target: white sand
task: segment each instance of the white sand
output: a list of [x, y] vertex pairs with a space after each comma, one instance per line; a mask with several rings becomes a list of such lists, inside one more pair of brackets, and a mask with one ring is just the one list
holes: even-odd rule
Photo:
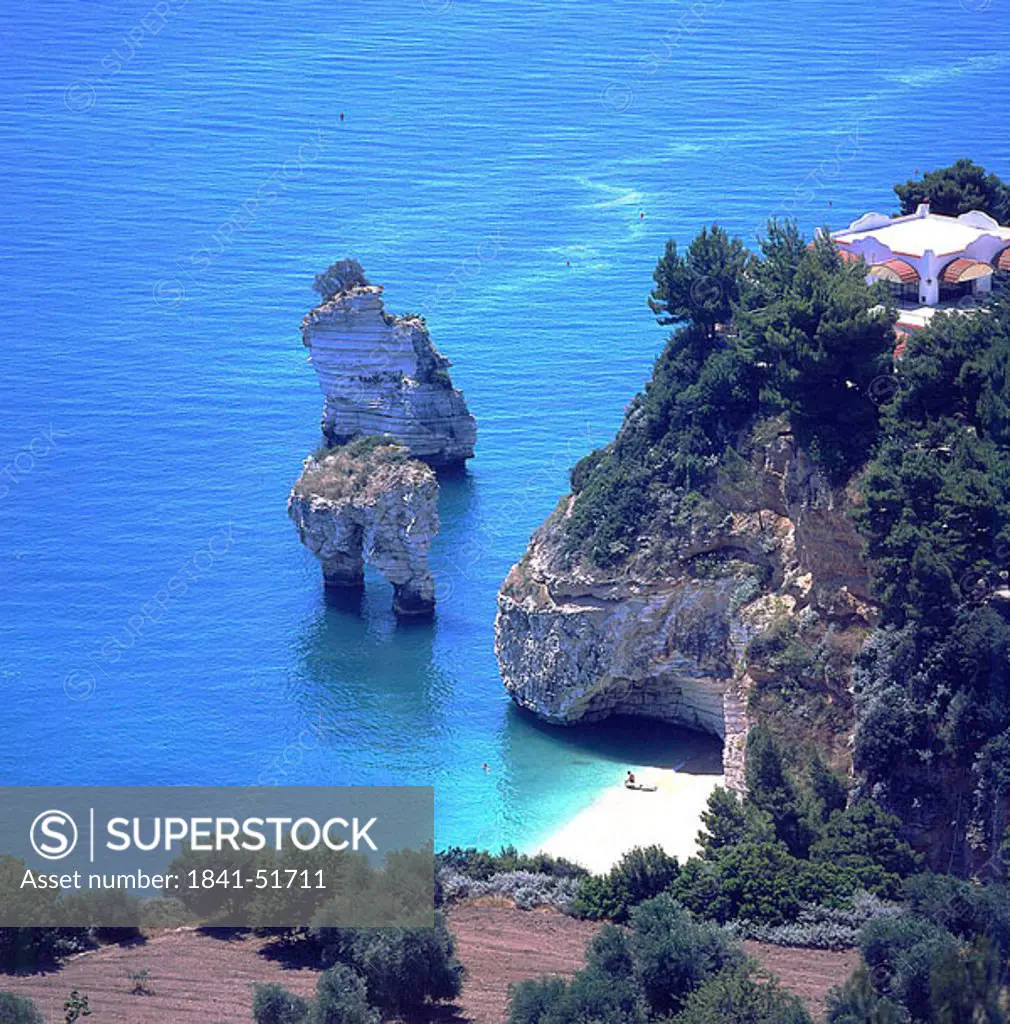
[[620, 784], [608, 789], [594, 802], [549, 838], [541, 847], [544, 852], [579, 863], [595, 873], [605, 873], [627, 851], [637, 846], [659, 845], [668, 853], [683, 862], [697, 851], [696, 837], [701, 827], [701, 817], [713, 789], [724, 784], [724, 776], [713, 774], [691, 774], [689, 770], [644, 768], [634, 770], [636, 782], [658, 786], [655, 792], [631, 791]]

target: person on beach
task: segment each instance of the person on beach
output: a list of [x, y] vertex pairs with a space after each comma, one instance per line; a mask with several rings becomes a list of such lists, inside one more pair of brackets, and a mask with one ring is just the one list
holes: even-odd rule
[[633, 772], [629, 770], [625, 781], [625, 787], [631, 788], [635, 786], [636, 782]]

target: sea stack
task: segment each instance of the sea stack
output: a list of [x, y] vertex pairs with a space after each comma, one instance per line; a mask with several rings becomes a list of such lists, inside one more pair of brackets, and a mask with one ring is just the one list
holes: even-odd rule
[[303, 318], [302, 337], [324, 394], [322, 432], [329, 445], [340, 445], [357, 436], [386, 435], [407, 449], [410, 456], [438, 468], [461, 468], [474, 453], [477, 423], [467, 408], [462, 392], [454, 388], [448, 372], [451, 363], [433, 346], [424, 319], [418, 315], [391, 316], [384, 311], [381, 286], [369, 284], [357, 260], [342, 260], [317, 277], [314, 286], [324, 300]]
[[298, 528], [300, 539], [321, 562], [327, 588], [361, 588], [364, 583], [364, 565], [366, 560], [393, 585], [393, 610], [401, 617], [429, 616], [434, 610], [434, 581], [426, 561], [431, 543], [439, 528], [438, 485], [432, 468], [410, 457], [406, 448], [386, 437], [363, 438], [310, 456], [288, 499], [288, 515]]

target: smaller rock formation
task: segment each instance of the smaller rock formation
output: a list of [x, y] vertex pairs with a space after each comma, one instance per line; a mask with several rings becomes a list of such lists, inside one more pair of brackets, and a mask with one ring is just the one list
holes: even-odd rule
[[430, 615], [435, 607], [434, 582], [426, 560], [432, 540], [439, 528], [437, 481], [431, 467], [409, 458], [407, 449], [388, 438], [360, 438], [343, 446], [317, 452], [305, 461], [303, 470], [288, 499], [288, 514], [298, 529], [301, 541], [322, 563], [325, 586], [334, 588], [363, 587], [365, 561], [375, 567], [394, 587], [393, 608], [400, 617]]
[[460, 391], [454, 388], [447, 369], [451, 364], [432, 344], [425, 322], [419, 315], [392, 316], [384, 312], [381, 286], [370, 285], [357, 261], [344, 259], [316, 277], [315, 288], [324, 300], [304, 317], [301, 334], [325, 397], [321, 427], [329, 444], [341, 444], [356, 436], [388, 435], [407, 448], [412, 457], [422, 459], [437, 468], [462, 466], [474, 453], [477, 426]]

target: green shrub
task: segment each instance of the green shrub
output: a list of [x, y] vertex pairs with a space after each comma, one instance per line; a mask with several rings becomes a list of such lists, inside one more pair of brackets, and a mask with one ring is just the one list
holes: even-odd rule
[[140, 909], [140, 920], [142, 929], [147, 930], [167, 929], [176, 928], [192, 923], [192, 916], [182, 901], [174, 897], [155, 897], [142, 901]]
[[519, 871], [563, 877], [579, 878], [589, 875], [585, 868], [561, 858], [556, 858], [544, 853], [522, 854], [512, 845], [502, 847], [497, 855], [475, 848], [451, 847], [436, 854], [436, 865], [481, 881], [486, 881], [496, 874]]
[[[647, 900], [632, 910], [630, 930], [607, 924], [587, 946], [586, 965], [567, 983], [554, 977], [526, 981], [510, 989], [509, 1024], [638, 1024], [667, 1019], [675, 1012], [689, 1009], [691, 996], [721, 971], [747, 973], [744, 952], [718, 927], [698, 921], [666, 894]], [[793, 1002], [772, 985], [764, 997], [745, 978], [711, 990], [686, 1021], [690, 1023], [721, 1020], [759, 1024], [808, 1024], [806, 1016], [795, 1016]], [[739, 1017], [706, 1017], [704, 1012], [724, 1004], [741, 1013]]]
[[697, 836], [702, 858], [709, 860], [714, 859], [720, 851], [741, 842], [752, 830], [753, 822], [748, 819], [747, 806], [736, 792], [722, 787], [716, 787], [709, 797], [706, 810], [701, 815], [703, 827]]
[[817, 814], [822, 823], [826, 822], [835, 811], [844, 811], [848, 801], [848, 785], [846, 780], [827, 766], [819, 752], [815, 750], [810, 765], [809, 773], [811, 794], [817, 805]]
[[509, 988], [509, 1003], [508, 1024], [539, 1024], [553, 1018], [554, 1012], [567, 990], [567, 984], [563, 979], [556, 977], [545, 977], [537, 979], [527, 979]]
[[401, 1013], [415, 1009], [428, 1002], [455, 998], [461, 992], [463, 969], [455, 954], [455, 940], [446, 927], [442, 914], [436, 914], [434, 927], [367, 929], [322, 929], [316, 936], [322, 950], [323, 965], [343, 963], [360, 973], [366, 983], [369, 1003], [387, 1012]]
[[79, 920], [102, 921], [102, 926], [90, 928], [90, 936], [99, 942], [108, 944], [132, 941], [140, 936], [139, 922], [145, 901], [134, 895], [123, 890], [111, 889], [74, 892], [64, 898], [67, 908], [67, 912]]
[[620, 923], [626, 921], [631, 908], [665, 891], [677, 877], [679, 870], [678, 862], [657, 845], [645, 848], [637, 847], [627, 852], [606, 876], [589, 876], [581, 880], [578, 891], [568, 909], [573, 915], [594, 920], [611, 920]]
[[871, 970], [861, 965], [841, 989], [834, 989], [828, 996], [828, 1024], [906, 1024], [910, 1021], [937, 1024], [960, 1024], [970, 1022], [1001, 1024], [1006, 1021], [1004, 965], [996, 948], [983, 936], [968, 946], [959, 943], [951, 934], [927, 922], [905, 919], [904, 925], [874, 929], [864, 944]]
[[586, 955], [586, 963], [588, 967], [615, 978], [631, 978], [634, 974], [634, 962], [626, 930], [607, 923], [588, 944]]
[[352, 969], [344, 965], [338, 964], [323, 973], [317, 983], [316, 992], [309, 1014], [310, 1024], [379, 1024], [379, 1015], [369, 1004], [364, 980]]
[[699, 916], [723, 922], [739, 918], [771, 925], [783, 924], [795, 920], [802, 902], [801, 883], [805, 863], [792, 857], [783, 843], [746, 841], [722, 851], [715, 861], [707, 863], [694, 858], [686, 864], [670, 892], [687, 907]]
[[300, 1024], [307, 1019], [309, 1012], [309, 1003], [304, 999], [290, 992], [279, 984], [255, 984], [253, 1004], [253, 1014], [256, 1024]]
[[825, 826], [822, 835], [810, 848], [810, 858], [848, 876], [848, 892], [863, 889], [885, 899], [897, 899], [900, 894], [901, 880], [919, 869], [922, 860], [900, 836], [902, 824], [899, 818], [885, 812], [872, 800], [860, 800], [847, 809], [835, 812]]
[[879, 918], [868, 923], [862, 930], [860, 937], [860, 949], [866, 963], [871, 970], [875, 988], [907, 1008], [914, 1019], [930, 1020], [930, 976], [933, 964], [937, 959], [957, 950], [958, 944], [952, 933], [925, 920], [905, 917], [901, 918]]
[[611, 884], [624, 895], [629, 908], [660, 894], [674, 882], [679, 873], [679, 867], [676, 858], [669, 856], [658, 844], [644, 848], [636, 847], [624, 854], [610, 873]]
[[619, 893], [615, 892], [607, 875], [586, 877], [581, 880], [576, 895], [569, 906], [569, 912], [576, 917], [592, 920], [618, 920], [627, 909]]
[[902, 890], [910, 913], [949, 931], [968, 942], [983, 936], [992, 943], [1004, 958], [1010, 958], [1010, 886], [996, 883], [983, 885], [949, 876], [926, 873], [906, 878]]
[[576, 973], [549, 1015], [550, 1024], [581, 1024], [589, 1020], [603, 1024], [646, 1024], [649, 1018], [641, 987], [630, 977], [613, 977], [590, 966]]
[[622, 931], [608, 925], [591, 944], [586, 966], [567, 983], [557, 978], [545, 978], [525, 981], [510, 988], [509, 1024], [581, 1024], [590, 1020], [602, 1024], [646, 1024], [648, 1015], [642, 989], [634, 975], [630, 956]]
[[630, 946], [645, 996], [654, 1015], [668, 1015], [679, 1011], [689, 994], [697, 988], [711, 975], [727, 967], [741, 966], [744, 959], [742, 951], [715, 925], [698, 921], [670, 896], [663, 894], [632, 909]]
[[31, 999], [23, 997], [7, 992], [0, 992], [0, 1024], [45, 1024], [43, 1016]]
[[826, 1002], [827, 1024], [907, 1024], [907, 1015], [901, 1005], [878, 994], [873, 987], [869, 973], [864, 966], [860, 966], [844, 984], [829, 991]]
[[0, 928], [0, 969], [19, 972], [34, 971], [44, 967], [50, 967], [65, 957], [87, 948], [90, 944], [87, 928]]
[[948, 948], [933, 960], [930, 972], [930, 1003], [936, 1024], [959, 1024], [963, 1021], [1005, 1023], [1008, 1017], [1004, 991], [1005, 980], [999, 955], [987, 940], [979, 939], [968, 949]]
[[64, 1016], [64, 1024], [75, 1024], [82, 1017], [87, 1017], [91, 1015], [88, 996], [81, 994], [79, 990], [73, 989], [63, 1004]]
[[788, 993], [773, 979], [756, 980], [745, 970], [724, 971], [705, 982], [689, 996], [684, 1008], [670, 1024], [814, 1024], [799, 998]]
[[805, 858], [816, 835], [815, 830], [795, 782], [787, 769], [783, 751], [772, 733], [762, 724], [750, 729], [747, 740], [747, 782], [749, 802], [769, 817], [778, 838], [794, 857]]

